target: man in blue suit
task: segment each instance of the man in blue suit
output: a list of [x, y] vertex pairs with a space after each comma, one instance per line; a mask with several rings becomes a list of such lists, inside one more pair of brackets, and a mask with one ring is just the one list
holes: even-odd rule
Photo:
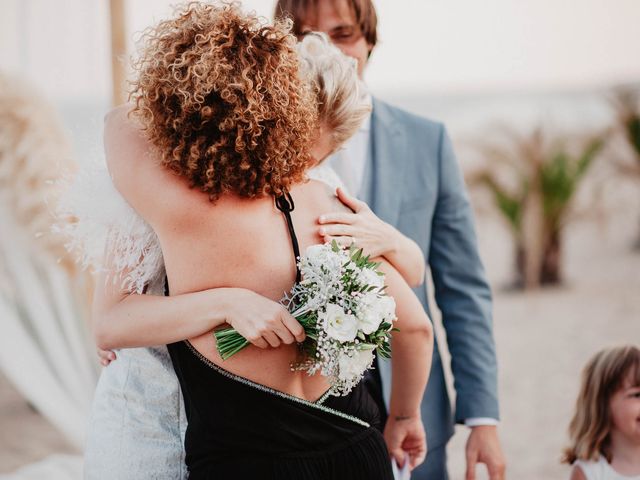
[[[455, 414], [452, 413], [445, 382], [441, 357], [436, 345], [429, 382], [421, 409], [428, 440], [429, 451], [426, 461], [412, 473], [412, 479], [427, 480], [447, 479], [446, 446], [454, 431], [454, 423], [466, 424], [471, 430], [466, 446], [467, 480], [474, 480], [477, 462], [486, 464], [491, 480], [504, 479], [505, 463], [497, 433], [499, 414], [497, 394], [497, 368], [491, 316], [491, 294], [477, 250], [471, 207], [449, 138], [443, 125], [409, 113], [374, 98], [371, 116], [342, 152], [330, 160], [349, 190], [368, 203], [378, 216], [418, 243], [428, 261], [435, 287], [435, 299], [441, 311], [450, 354], [456, 394]], [[294, 31], [300, 37], [310, 31], [323, 31], [346, 54], [357, 59], [360, 76], [376, 43], [377, 16], [371, 0], [277, 0], [276, 17], [290, 16], [294, 21]], [[372, 393], [389, 406], [391, 369], [388, 362], [380, 362], [376, 375], [368, 380]], [[429, 313], [426, 290], [421, 288], [415, 291]]]

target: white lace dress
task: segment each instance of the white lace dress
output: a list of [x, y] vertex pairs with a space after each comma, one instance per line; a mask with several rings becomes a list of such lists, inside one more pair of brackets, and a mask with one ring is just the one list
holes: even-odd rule
[[[85, 452], [84, 475], [85, 479], [187, 479], [183, 443], [187, 423], [181, 391], [165, 345], [147, 348], [134, 348], [117, 350], [117, 360], [102, 370], [96, 390], [88, 423]], [[98, 272], [107, 268], [103, 261], [107, 245], [110, 252], [114, 252], [112, 269], [123, 274], [123, 287], [133, 293], [141, 293], [147, 285], [146, 294], [163, 295], [164, 264], [159, 241], [153, 230], [126, 202], [114, 187], [105, 166], [101, 164], [88, 167], [76, 176], [62, 204], [60, 215], [75, 217], [76, 221], [62, 226], [69, 239], [69, 249], [78, 253], [80, 263]], [[310, 178], [321, 181], [333, 188], [343, 185], [336, 173], [325, 163], [308, 172]]]

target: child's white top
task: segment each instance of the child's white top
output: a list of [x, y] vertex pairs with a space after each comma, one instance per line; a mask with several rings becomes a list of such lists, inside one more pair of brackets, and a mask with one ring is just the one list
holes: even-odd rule
[[603, 456], [601, 456], [598, 461], [588, 461], [578, 460], [572, 465], [579, 466], [583, 472], [587, 480], [640, 480], [640, 475], [628, 476], [622, 475], [615, 471]]

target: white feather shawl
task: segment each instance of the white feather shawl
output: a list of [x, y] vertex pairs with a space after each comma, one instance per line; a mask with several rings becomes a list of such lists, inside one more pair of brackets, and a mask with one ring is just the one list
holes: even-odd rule
[[104, 163], [93, 163], [80, 170], [73, 179], [68, 180], [68, 188], [62, 198], [58, 210], [59, 220], [56, 227], [68, 237], [67, 249], [77, 255], [80, 264], [95, 271], [107, 271], [113, 279], [122, 278], [122, 288], [133, 293], [142, 293], [146, 284], [154, 283], [164, 276], [164, 263], [158, 237], [150, 226], [139, 216], [114, 187], [112, 180]]

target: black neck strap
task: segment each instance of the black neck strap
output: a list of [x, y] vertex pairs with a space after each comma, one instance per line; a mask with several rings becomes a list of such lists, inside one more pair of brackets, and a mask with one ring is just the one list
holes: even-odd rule
[[275, 198], [276, 207], [285, 215], [294, 253], [296, 264], [296, 282], [301, 282], [301, 273], [298, 264], [300, 258], [300, 254], [298, 241], [293, 224], [290, 212], [294, 210], [295, 206], [294, 202], [289, 192], [288, 192]]

